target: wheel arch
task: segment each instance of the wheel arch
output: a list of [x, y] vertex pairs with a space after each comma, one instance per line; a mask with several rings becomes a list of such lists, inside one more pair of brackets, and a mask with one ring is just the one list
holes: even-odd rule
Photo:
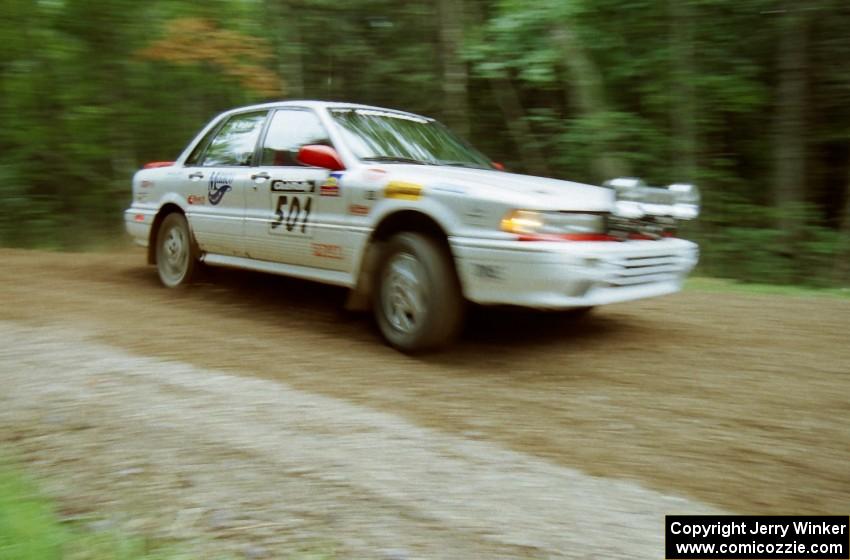
[[160, 209], [152, 222], [147, 249], [147, 262], [152, 265], [156, 263], [156, 247], [158, 240], [159, 229], [163, 220], [169, 215], [175, 213], [179, 213], [185, 215], [185, 213], [181, 207], [175, 203], [170, 202], [163, 205]]
[[368, 244], [385, 241], [393, 235], [404, 231], [421, 233], [429, 236], [441, 242], [450, 252], [447, 232], [439, 222], [431, 216], [419, 210], [409, 209], [401, 209], [386, 215], [380, 220], [370, 236]]
[[372, 278], [379, 261], [383, 244], [396, 234], [403, 232], [413, 232], [426, 235], [438, 242], [450, 257], [453, 271], [462, 291], [462, 285], [446, 230], [438, 221], [431, 216], [419, 210], [407, 209], [399, 209], [382, 217], [368, 239], [364, 247], [355, 287], [351, 290], [346, 307], [351, 310], [363, 311], [369, 308], [372, 289]]

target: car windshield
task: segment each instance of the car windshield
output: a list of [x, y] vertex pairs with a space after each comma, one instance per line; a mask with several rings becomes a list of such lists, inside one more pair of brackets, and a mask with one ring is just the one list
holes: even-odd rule
[[410, 114], [374, 109], [357, 109], [339, 108], [330, 110], [330, 114], [341, 130], [347, 145], [361, 161], [442, 165], [488, 169], [493, 168], [488, 158], [467, 144], [439, 122]]

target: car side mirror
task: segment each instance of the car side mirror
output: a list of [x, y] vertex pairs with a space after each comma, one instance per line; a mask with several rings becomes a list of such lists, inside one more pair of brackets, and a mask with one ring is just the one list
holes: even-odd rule
[[345, 166], [342, 161], [337, 151], [333, 147], [322, 145], [304, 145], [299, 150], [297, 160], [301, 163], [305, 165], [324, 168], [333, 171], [345, 170]]

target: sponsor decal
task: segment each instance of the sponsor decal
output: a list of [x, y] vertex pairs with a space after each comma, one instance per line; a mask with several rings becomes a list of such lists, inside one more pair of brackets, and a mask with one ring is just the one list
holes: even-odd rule
[[502, 280], [503, 276], [502, 267], [490, 265], [478, 264], [474, 264], [473, 269], [476, 276], [482, 279], [489, 280]]
[[310, 181], [300, 181], [276, 180], [272, 182], [270, 187], [272, 192], [303, 193], [310, 193], [315, 192], [315, 183]]
[[339, 188], [338, 185], [331, 185], [327, 184], [321, 186], [320, 192], [320, 196], [327, 197], [336, 197], [340, 196]]
[[141, 192], [139, 192], [135, 194], [134, 200], [138, 202], [143, 202], [147, 200], [147, 193]]
[[148, 180], [142, 180], [140, 184], [141, 189], [142, 188], [151, 188], [155, 185], [154, 181]]
[[323, 258], [334, 259], [338, 260], [343, 258], [342, 248], [339, 245], [322, 243], [312, 243], [311, 245], [313, 253], [313, 256]]
[[188, 204], [193, 205], [198, 205], [206, 203], [206, 197], [202, 195], [191, 195], [187, 197]]
[[395, 199], [415, 201], [421, 199], [423, 187], [419, 184], [399, 181], [392, 181], [385, 187], [384, 196], [389, 199]]
[[370, 189], [366, 191], [365, 190], [364, 197], [366, 200], [373, 201], [377, 199], [377, 194], [375, 190], [371, 189]]
[[208, 187], [208, 199], [210, 204], [214, 205], [218, 205], [221, 201], [226, 193], [233, 189], [232, 188], [233, 176], [230, 176], [223, 173], [215, 172], [210, 176]]
[[353, 204], [349, 206], [349, 213], [353, 215], [357, 215], [364, 216], [369, 214], [370, 210], [368, 206], [357, 204]]
[[339, 183], [337, 178], [331, 175], [320, 187], [320, 196], [329, 197], [336, 197], [340, 196]]

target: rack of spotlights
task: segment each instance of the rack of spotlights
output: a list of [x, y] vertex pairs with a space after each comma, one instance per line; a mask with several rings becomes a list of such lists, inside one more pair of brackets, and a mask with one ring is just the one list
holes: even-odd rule
[[665, 217], [680, 220], [691, 220], [698, 217], [700, 210], [700, 194], [698, 189], [694, 184], [678, 183], [672, 184], [666, 187], [652, 187], [645, 184], [641, 179], [621, 177], [607, 181], [604, 186], [613, 189], [616, 194], [616, 202], [613, 214], [618, 217], [630, 220], [639, 220], [646, 217]]

